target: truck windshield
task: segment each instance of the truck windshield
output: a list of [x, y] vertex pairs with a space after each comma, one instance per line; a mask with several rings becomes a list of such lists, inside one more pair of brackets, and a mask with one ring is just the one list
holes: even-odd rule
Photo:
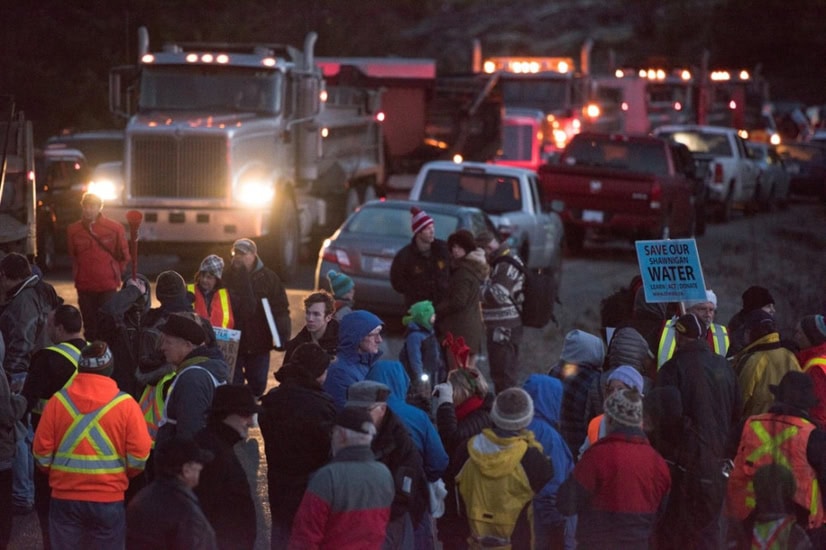
[[523, 79], [509, 78], [503, 78], [501, 84], [504, 103], [506, 107], [515, 107], [537, 109], [547, 113], [569, 109], [574, 99], [571, 92], [572, 81], [566, 78], [553, 78], [527, 77]]
[[574, 139], [565, 151], [561, 162], [568, 165], [604, 167], [621, 170], [659, 175], [668, 175], [669, 171], [668, 162], [662, 145], [658, 143], [649, 143], [629, 141], [593, 139], [584, 139]]
[[514, 123], [512, 124], [507, 124], [503, 127], [502, 150], [501, 159], [516, 161], [525, 160], [530, 161], [533, 157], [533, 149], [535, 142], [534, 138], [536, 131], [534, 126], [529, 124]]
[[140, 111], [153, 110], [200, 110], [234, 112], [251, 111], [255, 112], [276, 113], [281, 110], [283, 100], [281, 90], [282, 75], [279, 71], [220, 66], [153, 66], [144, 68], [141, 80], [139, 107]]

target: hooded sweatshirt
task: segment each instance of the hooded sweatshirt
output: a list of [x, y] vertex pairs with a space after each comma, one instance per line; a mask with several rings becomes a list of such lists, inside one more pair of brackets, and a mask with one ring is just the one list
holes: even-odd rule
[[339, 327], [339, 342], [336, 359], [330, 366], [323, 386], [325, 391], [331, 396], [338, 411], [343, 409], [346, 402], [347, 390], [353, 383], [364, 380], [370, 368], [379, 357], [381, 352], [374, 354], [363, 352], [359, 348], [361, 340], [375, 329], [383, 324], [380, 318], [370, 312], [362, 310], [356, 310], [344, 317], [341, 321]]
[[367, 375], [367, 379], [382, 383], [390, 388], [391, 393], [387, 400], [388, 407], [393, 411], [406, 427], [414, 444], [422, 455], [424, 468], [427, 479], [432, 482], [440, 478], [447, 468], [449, 459], [437, 431], [427, 414], [421, 409], [409, 404], [405, 400], [410, 383], [409, 378], [400, 362], [394, 361], [378, 361], [371, 369]]

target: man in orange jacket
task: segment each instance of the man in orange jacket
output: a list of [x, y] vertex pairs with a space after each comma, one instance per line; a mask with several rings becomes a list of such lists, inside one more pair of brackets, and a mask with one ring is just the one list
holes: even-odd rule
[[150, 451], [151, 440], [139, 406], [131, 396], [118, 390], [116, 383], [110, 377], [113, 365], [111, 352], [104, 342], [94, 342], [83, 348], [78, 366], [78, 373], [69, 385], [59, 391], [47, 402], [35, 435], [33, 451], [38, 466], [48, 474], [52, 495], [49, 524], [52, 549], [57, 550], [75, 548], [123, 548], [125, 541], [125, 519], [124, 494], [130, 479], [143, 470]]

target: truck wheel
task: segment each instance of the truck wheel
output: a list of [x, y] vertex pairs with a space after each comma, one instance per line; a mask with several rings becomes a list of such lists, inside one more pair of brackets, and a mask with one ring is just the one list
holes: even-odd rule
[[272, 232], [269, 239], [269, 249], [268, 260], [273, 270], [278, 273], [283, 282], [290, 282], [296, 275], [299, 258], [300, 237], [297, 213], [291, 200], [285, 200], [276, 210], [275, 217], [273, 221]]

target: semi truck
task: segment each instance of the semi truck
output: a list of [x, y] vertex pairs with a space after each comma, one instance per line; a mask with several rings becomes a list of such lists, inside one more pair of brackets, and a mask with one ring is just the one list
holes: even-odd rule
[[308, 33], [302, 49], [275, 44], [175, 43], [150, 52], [148, 31], [144, 26], [139, 31], [137, 66], [115, 67], [110, 73], [110, 110], [127, 118], [121, 181], [114, 182], [116, 199], [106, 203], [110, 217], [123, 220], [128, 210], [139, 210], [143, 216], [139, 239], [184, 251], [200, 250], [200, 245], [228, 247], [233, 241], [244, 236], [258, 241], [259, 254], [287, 281], [294, 275], [302, 246], [309, 252], [338, 226], [348, 214], [348, 194], [363, 200], [385, 178], [381, 130], [376, 114], [380, 92], [348, 85], [327, 86], [314, 55], [315, 33]]

